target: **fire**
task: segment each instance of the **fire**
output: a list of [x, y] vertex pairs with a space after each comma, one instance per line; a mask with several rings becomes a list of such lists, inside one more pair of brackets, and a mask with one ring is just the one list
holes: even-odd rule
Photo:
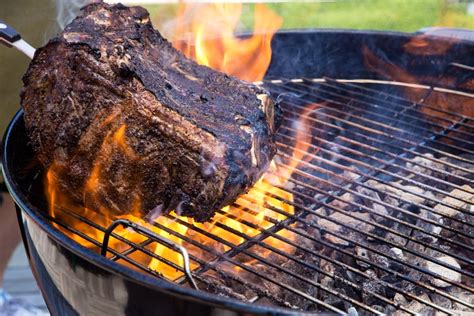
[[442, 40], [440, 40], [433, 36], [428, 33], [415, 36], [409, 41], [403, 45], [405, 52], [415, 55], [423, 56], [444, 55], [460, 40], [451, 38], [450, 39], [446, 38]]
[[[470, 116], [474, 116], [474, 103], [471, 98], [467, 98], [459, 95], [451, 94], [449, 98], [446, 98], [445, 94], [432, 91], [427, 98], [427, 90], [416, 86], [417, 84], [424, 85], [428, 84], [440, 87], [455, 87], [459, 89], [471, 90], [474, 86], [474, 79], [467, 77], [460, 80], [459, 76], [450, 74], [451, 69], [447, 70], [442, 76], [429, 74], [421, 74], [416, 68], [416, 63], [412, 66], [408, 63], [402, 66], [391, 61], [378, 56], [376, 51], [372, 51], [365, 45], [362, 50], [366, 67], [386, 80], [396, 81], [414, 85], [404, 90], [404, 98], [414, 101], [419, 102], [434, 105], [439, 108], [439, 110], [426, 106], [422, 106], [421, 109], [426, 115], [434, 115], [429, 119], [441, 125], [448, 124], [446, 120], [436, 118], [436, 116], [445, 116], [438, 110], [457, 113], [461, 115]], [[434, 38], [427, 35], [420, 35], [414, 37], [402, 46], [407, 54], [416, 56], [412, 58], [416, 60], [421, 56], [426, 59], [431, 58], [433, 64], [439, 63], [448, 50], [459, 41], [455, 39], [444, 39]]]
[[[313, 137], [311, 127], [313, 124], [311, 121], [311, 116], [314, 111], [322, 107], [322, 105], [317, 103], [305, 105], [299, 120], [295, 121], [294, 126], [295, 133], [294, 138], [296, 141], [293, 148], [293, 152], [291, 158], [284, 167], [279, 167], [276, 175], [270, 175], [271, 178], [274, 184], [278, 186], [284, 185], [290, 178], [293, 172], [301, 161], [305, 161], [311, 157], [311, 155], [309, 155]], [[315, 151], [311, 153], [315, 155], [320, 148], [316, 146]]]
[[[60, 166], [53, 164], [48, 170], [45, 179], [47, 197], [50, 207], [50, 215], [99, 243], [103, 241], [104, 233], [70, 215], [70, 213], [78, 214], [99, 226], [106, 228], [117, 218], [127, 219], [151, 230], [155, 233], [185, 247], [190, 246], [181, 239], [183, 235], [222, 253], [231, 250], [230, 246], [196, 232], [188, 227], [195, 227], [227, 241], [232, 245], [236, 246], [257, 235], [263, 230], [271, 227], [277, 222], [285, 219], [287, 214], [294, 214], [294, 207], [285, 201], [293, 202], [292, 194], [262, 179], [246, 194], [240, 197], [233, 205], [224, 207], [216, 215], [211, 222], [203, 223], [194, 222], [192, 218], [182, 217], [173, 212], [168, 216], [160, 216], [151, 223], [136, 216], [136, 212], [132, 210], [129, 214], [116, 217], [111, 216], [112, 212], [104, 209], [97, 210], [78, 204], [61, 191], [57, 175], [60, 171]], [[181, 254], [161, 244], [155, 242], [145, 248], [156, 254], [156, 258], [135, 254], [130, 257], [172, 280], [181, 276], [182, 272], [158, 259], [164, 258], [180, 267], [184, 266]], [[96, 189], [103, 180], [98, 176], [97, 169], [94, 167], [88, 180], [84, 187], [84, 196], [90, 198], [95, 196]], [[114, 230], [115, 234], [137, 244], [144, 242], [147, 238], [127, 228], [118, 227]], [[91, 248], [96, 247], [90, 241], [55, 224], [57, 228], [62, 230], [78, 243]], [[109, 247], [118, 252], [126, 250], [129, 246], [117, 239], [112, 237], [109, 243]], [[204, 258], [204, 254], [194, 248], [189, 248], [191, 254], [200, 258]], [[272, 238], [265, 241], [268, 245], [281, 247], [277, 239]], [[117, 146], [125, 138], [116, 139], [112, 137]], [[293, 235], [287, 233], [282, 236], [293, 240]], [[192, 262], [191, 269], [197, 268], [197, 263]], [[112, 145], [106, 137], [104, 144]], [[175, 231], [174, 235], [166, 230]], [[95, 165], [100, 169], [100, 162]], [[114, 136], [122, 134], [117, 131]], [[279, 213], [273, 210], [282, 210]], [[83, 201], [85, 205], [89, 202]]]
[[[106, 182], [101, 173], [104, 164], [111, 155], [118, 154], [125, 156], [130, 162], [137, 162], [141, 159], [127, 143], [127, 126], [117, 121], [117, 113], [112, 113], [97, 126], [102, 127], [112, 124], [116, 127], [104, 137], [98, 154], [92, 165], [89, 177], [82, 188], [82, 201], [78, 201], [64, 192], [60, 180], [63, 167], [58, 163], [54, 162], [47, 171], [45, 178], [45, 191], [48, 200], [50, 215], [68, 227], [73, 227], [72, 231], [58, 224], [55, 226], [77, 242], [96, 251], [104, 238], [104, 230], [116, 219], [127, 219], [144, 227], [163, 237], [187, 248], [191, 256], [203, 260], [211, 260], [213, 255], [184, 240], [191, 240], [220, 253], [225, 253], [233, 247], [243, 243], [279, 222], [294, 214], [293, 195], [282, 189], [292, 174], [292, 170], [278, 167], [273, 162], [269, 171], [248, 193], [242, 196], [233, 204], [218, 210], [212, 221], [205, 223], [196, 223], [193, 219], [177, 215], [174, 211], [167, 215], [163, 215], [153, 220], [146, 220], [140, 217], [141, 202], [139, 196], [133, 192], [126, 192], [131, 196], [133, 208], [120, 213], [127, 215], [113, 216], [118, 213], [108, 209], [101, 202], [98, 194]], [[194, 39], [191, 43], [174, 41], [175, 46], [200, 63], [249, 81], [262, 80], [271, 59], [271, 38], [281, 24], [281, 19], [265, 6], [259, 4], [255, 6], [255, 34], [244, 39], [237, 38], [234, 33], [242, 11], [242, 4], [200, 4], [198, 12], [200, 19], [191, 18], [191, 24], [180, 23], [176, 36], [191, 33]], [[145, 251], [130, 251], [127, 257], [171, 280], [181, 277], [184, 273], [176, 267], [183, 267], [183, 259], [181, 254], [157, 242], [146, 243], [147, 238], [131, 229], [119, 226], [113, 232], [117, 237], [110, 237], [108, 255], [113, 255], [131, 249], [129, 244], [119, 240], [124, 239], [137, 245], [141, 244]], [[293, 152], [295, 160], [302, 159], [301, 152], [308, 150], [304, 143], [308, 143], [306, 129], [308, 123], [303, 118], [301, 134], [295, 135], [304, 142], [298, 142], [295, 147], [301, 150]], [[272, 237], [268, 237], [263, 241], [268, 245], [281, 249], [290, 246]], [[180, 15], [183, 19], [189, 15], [190, 10], [196, 10], [196, 4], [181, 5]], [[293, 240], [294, 236], [286, 230], [278, 232], [278, 236]], [[191, 270], [198, 267], [196, 260], [191, 260]], [[127, 260], [121, 259], [117, 261], [130, 266]], [[88, 223], [78, 219], [78, 215], [87, 219]], [[308, 112], [313, 110], [318, 106], [314, 105], [309, 107]], [[293, 168], [297, 165], [292, 162], [289, 167]], [[154, 253], [153, 257], [143, 253]], [[211, 21], [215, 23], [201, 23]]]
[[[151, 230], [156, 234], [190, 249], [190, 254], [201, 259], [205, 258], [203, 251], [183, 241], [183, 237], [189, 238], [219, 252], [223, 253], [253, 237], [294, 213], [293, 196], [282, 188], [288, 179], [289, 173], [272, 165], [272, 176], [264, 177], [246, 194], [240, 197], [233, 205], [227, 206], [219, 210], [211, 222], [203, 223], [194, 222], [192, 218], [179, 216], [173, 211], [167, 216], [160, 216], [152, 222], [146, 221], [138, 215], [141, 203], [139, 197], [134, 197], [134, 207], [125, 215], [114, 217], [112, 211], [107, 209], [99, 202], [98, 193], [104, 181], [101, 174], [102, 165], [107, 157], [117, 151], [131, 159], [140, 159], [127, 144], [126, 125], [122, 124], [114, 131], [105, 136], [102, 145], [83, 189], [83, 203], [77, 203], [62, 190], [59, 180], [61, 172], [61, 166], [55, 162], [48, 170], [45, 177], [46, 193], [50, 207], [50, 215], [85, 235], [81, 236], [56, 224], [56, 227], [62, 230], [78, 243], [93, 248], [102, 242], [104, 235], [103, 230], [77, 219], [73, 214], [80, 215], [100, 228], [106, 228], [116, 219], [127, 219]], [[157, 242], [153, 242], [145, 247], [157, 257], [144, 256], [138, 252], [132, 253], [131, 258], [172, 280], [182, 276], [182, 272], [159, 258], [163, 258], [179, 267], [184, 264], [181, 254]], [[118, 227], [114, 230], [115, 234], [135, 244], [139, 244], [145, 241], [146, 237], [126, 228]], [[108, 247], [117, 253], [126, 250], [131, 247], [117, 238], [111, 237]], [[278, 239], [268, 238], [264, 241], [271, 246], [282, 248]], [[207, 232], [211, 235], [225, 240], [228, 244], [204, 235], [198, 231]], [[293, 240], [292, 234], [284, 232], [279, 235]], [[198, 264], [192, 260], [191, 269], [197, 268]], [[85, 237], [97, 242], [96, 245]]]
[[[254, 16], [255, 24], [251, 37], [241, 38], [234, 36], [242, 13], [242, 4], [236, 3], [187, 3], [180, 5], [177, 26], [173, 36], [173, 45], [189, 57], [195, 59], [198, 63], [226, 73], [248, 81], [257, 81], [262, 80], [271, 60], [271, 40], [274, 34], [282, 24], [282, 19], [266, 6], [262, 4], [255, 4]], [[192, 40], [182, 40], [187, 37]]]

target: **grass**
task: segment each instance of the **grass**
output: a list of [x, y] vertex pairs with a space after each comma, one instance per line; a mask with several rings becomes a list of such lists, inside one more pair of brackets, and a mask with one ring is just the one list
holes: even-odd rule
[[[432, 26], [455, 27], [461, 28], [474, 29], [474, 17], [467, 14], [467, 2], [459, 3], [446, 0], [337, 0], [332, 2], [300, 2], [290, 1], [283, 3], [272, 3], [267, 5], [284, 19], [282, 28], [341, 28], [400, 31], [413, 32], [425, 27]], [[152, 5], [148, 7], [156, 25], [160, 30], [160, 25], [171, 16], [175, 16], [177, 9], [177, 5]], [[251, 30], [253, 23], [253, 4], [245, 4], [241, 20], [241, 30]]]
[[[297, 28], [300, 22], [306, 27], [323, 28], [379, 29], [384, 30], [413, 31], [427, 25], [433, 25], [437, 19], [439, 4], [440, 1], [401, 1], [373, 0], [371, 1], [344, 1], [328, 3], [301, 4], [301, 9], [296, 6], [292, 7], [290, 3], [281, 3], [272, 5], [277, 12], [283, 15], [284, 28]], [[307, 12], [307, 14], [301, 14], [301, 12]]]

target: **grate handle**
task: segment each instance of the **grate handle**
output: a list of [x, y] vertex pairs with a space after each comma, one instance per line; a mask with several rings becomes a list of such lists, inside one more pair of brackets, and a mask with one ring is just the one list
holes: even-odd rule
[[129, 220], [121, 219], [117, 219], [108, 227], [104, 234], [101, 251], [101, 255], [105, 257], [107, 252], [109, 240], [112, 233], [117, 227], [121, 225], [125, 228], [129, 227], [141, 234], [147, 237], [155, 240], [169, 247], [178, 252], [182, 255], [183, 259], [183, 269], [187, 279], [192, 287], [197, 290], [199, 289], [191, 273], [190, 266], [190, 262], [188, 252], [186, 248], [174, 242], [169, 239], [159, 235], [148, 229]]

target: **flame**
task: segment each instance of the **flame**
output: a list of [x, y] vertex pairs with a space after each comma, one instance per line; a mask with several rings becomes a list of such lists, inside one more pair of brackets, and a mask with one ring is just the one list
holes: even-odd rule
[[[366, 67], [385, 79], [395, 81], [411, 84], [431, 85], [439, 87], [453, 87], [456, 89], [471, 91], [474, 87], [474, 79], [467, 77], [460, 76], [454, 69], [448, 69], [441, 75], [428, 74], [426, 75], [416, 73], [416, 69], [410, 70], [410, 63], [404, 65], [406, 69], [394, 63], [379, 56], [374, 52], [370, 50], [367, 46], [363, 46], [362, 51]], [[425, 115], [432, 116], [429, 120], [445, 126], [450, 122], [445, 120], [436, 118], [435, 116], [446, 117], [446, 114], [440, 112], [439, 110], [456, 113], [470, 117], [474, 116], [474, 102], [472, 98], [465, 97], [460, 95], [450, 94], [448, 99], [445, 93], [432, 91], [427, 98], [427, 89], [411, 86], [403, 91], [405, 98], [414, 101], [429, 104], [436, 107], [421, 106], [421, 110]], [[414, 37], [403, 46], [406, 53], [416, 56], [413, 60], [430, 60], [434, 64], [448, 52], [459, 40], [453, 39], [442, 39], [430, 37], [427, 34]]]
[[454, 39], [446, 39], [440, 40], [433, 36], [428, 33], [415, 36], [402, 46], [406, 52], [414, 55], [423, 56], [444, 55], [460, 40]]
[[[311, 128], [314, 123], [311, 120], [311, 116], [314, 112], [316, 110], [322, 107], [322, 105], [317, 103], [313, 103], [307, 105], [304, 107], [298, 120], [294, 122], [293, 130], [295, 130], [293, 138], [295, 139], [295, 144], [293, 144], [291, 158], [287, 161], [285, 165], [275, 165], [274, 161], [272, 161], [272, 167], [277, 170], [266, 176], [269, 182], [278, 187], [284, 186], [291, 177], [294, 171], [301, 161], [305, 161], [309, 159], [319, 151], [319, 147], [315, 147], [311, 151], [311, 146], [313, 142], [313, 137]], [[313, 155], [309, 155], [310, 152]]]
[[[271, 61], [271, 41], [274, 34], [282, 24], [282, 19], [266, 6], [262, 4], [255, 4], [254, 16], [255, 24], [251, 37], [239, 38], [235, 34], [242, 12], [242, 4], [234, 3], [186, 3], [180, 5], [177, 26], [173, 38], [173, 45], [187, 56], [196, 60], [199, 64], [204, 65], [248, 81], [257, 81], [262, 80]], [[190, 36], [191, 40], [186, 41], [182, 39]]]
[[[50, 207], [49, 211], [51, 216], [70, 227], [74, 227], [75, 233], [55, 223], [55, 225], [77, 242], [90, 248], [95, 248], [102, 242], [104, 235], [103, 230], [95, 228], [106, 228], [115, 220], [119, 218], [129, 220], [151, 230], [155, 233], [187, 248], [192, 256], [202, 259], [207, 257], [202, 250], [184, 241], [184, 237], [200, 243], [216, 251], [223, 253], [257, 235], [281, 221], [294, 214], [293, 195], [281, 188], [288, 180], [290, 173], [279, 170], [272, 164], [273, 177], [261, 178], [248, 193], [242, 196], [233, 204], [219, 210], [211, 222], [197, 223], [191, 218], [179, 216], [173, 211], [167, 216], [160, 216], [152, 222], [148, 222], [139, 216], [141, 203], [138, 196], [134, 197], [134, 207], [125, 215], [113, 217], [114, 212], [105, 208], [98, 198], [98, 191], [106, 180], [102, 177], [101, 170], [106, 158], [117, 151], [131, 159], [139, 159], [131, 147], [127, 144], [126, 125], [123, 124], [105, 136], [102, 145], [83, 189], [83, 204], [77, 203], [61, 189], [60, 180], [62, 168], [57, 162], [52, 164], [45, 175], [45, 189]], [[130, 258], [172, 280], [182, 276], [181, 270], [175, 267], [183, 267], [183, 259], [180, 253], [157, 242], [153, 242], [144, 248], [157, 256], [151, 257], [135, 251]], [[137, 245], [144, 242], [146, 237], [127, 228], [117, 227], [113, 233]], [[117, 238], [111, 237], [108, 247], [115, 253], [127, 250], [131, 247]], [[264, 242], [268, 245], [291, 251], [290, 247], [275, 238], [267, 238]], [[279, 232], [280, 236], [293, 240], [292, 232]], [[79, 220], [71, 214], [77, 214], [87, 219], [92, 225]], [[191, 269], [198, 267], [198, 263], [192, 260]], [[209, 237], [199, 232], [207, 232], [216, 239]], [[125, 264], [129, 264], [124, 260], [118, 260]], [[224, 239], [228, 244], [219, 241]], [[240, 271], [236, 266], [235, 271]]]
[[[122, 124], [105, 135], [99, 152], [91, 170], [90, 175], [83, 187], [83, 203], [78, 203], [71, 198], [61, 188], [60, 181], [62, 166], [57, 163], [52, 164], [45, 175], [45, 190], [50, 208], [50, 215], [66, 226], [74, 228], [73, 232], [58, 224], [54, 224], [77, 242], [87, 247], [95, 249], [103, 242], [104, 230], [116, 219], [127, 219], [144, 227], [163, 237], [187, 248], [192, 257], [202, 260], [211, 260], [215, 254], [204, 251], [188, 240], [192, 240], [220, 253], [224, 253], [256, 236], [295, 213], [293, 202], [293, 194], [283, 189], [300, 162], [305, 160], [312, 141], [310, 116], [322, 105], [318, 104], [311, 104], [305, 107], [295, 128], [295, 142], [290, 160], [286, 165], [276, 164], [273, 160], [268, 171], [254, 186], [249, 192], [238, 198], [234, 204], [224, 207], [218, 211], [211, 222], [197, 223], [191, 218], [180, 216], [173, 211], [168, 215], [162, 215], [150, 222], [140, 217], [141, 202], [138, 196], [132, 194], [134, 201], [132, 209], [124, 215], [114, 217], [115, 212], [107, 209], [100, 203], [98, 192], [105, 181], [100, 172], [105, 159], [117, 151], [132, 161], [139, 158], [127, 142], [126, 125]], [[182, 276], [183, 259], [180, 253], [155, 241], [144, 246], [145, 250], [131, 252], [129, 258], [173, 281]], [[112, 236], [109, 242], [109, 255], [131, 250], [131, 245], [119, 240], [122, 238], [137, 245], [145, 242], [147, 238], [129, 228], [117, 227], [114, 231], [116, 237]], [[269, 246], [288, 252], [294, 251], [293, 246], [274, 237], [268, 237], [262, 241]], [[277, 234], [281, 237], [292, 241], [296, 238], [289, 230], [280, 230]], [[196, 269], [199, 265], [198, 260], [191, 260], [191, 269]], [[271, 250], [260, 250], [259, 256], [269, 256]], [[89, 223], [79, 220], [73, 213], [87, 219]], [[130, 266], [126, 259], [120, 259], [119, 262]], [[112, 121], [108, 117], [103, 121], [107, 124]], [[240, 272], [240, 267], [233, 267], [236, 273]], [[243, 263], [251, 265], [254, 260]], [[153, 253], [153, 257], [148, 254]]]

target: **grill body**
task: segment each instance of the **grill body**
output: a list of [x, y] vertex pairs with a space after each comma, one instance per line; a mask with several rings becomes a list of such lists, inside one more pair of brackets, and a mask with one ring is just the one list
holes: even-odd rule
[[[219, 315], [225, 311], [237, 314], [302, 314], [290, 309], [246, 303], [237, 300], [190, 289], [131, 269], [107, 259], [72, 241], [51, 224], [44, 214], [48, 209], [44, 201], [36, 201], [29, 195], [29, 191], [42, 191], [42, 185], [37, 173], [32, 172], [31, 161], [34, 154], [28, 143], [21, 110], [12, 121], [5, 135], [3, 149], [3, 169], [8, 188], [17, 204], [18, 216], [23, 238], [32, 269], [52, 315], [98, 314], [131, 315]], [[474, 65], [474, 43], [460, 41], [454, 42], [441, 38], [429, 39], [435, 43], [443, 43], [450, 48], [438, 54], [415, 56], [406, 53], [406, 46], [414, 37], [407, 34], [327, 30], [306, 32], [300, 31], [276, 33], [273, 43], [273, 57], [267, 76], [269, 80], [277, 80], [274, 94], [289, 92], [277, 90], [281, 78], [318, 78], [327, 77], [347, 79], [387, 79], [381, 71], [368, 64], [364, 51], [366, 47], [403, 69], [412, 69], [420, 85], [434, 85], [465, 92], [472, 92], [465, 83], [472, 78], [473, 71], [452, 64]], [[405, 127], [414, 136], [418, 131]]]

